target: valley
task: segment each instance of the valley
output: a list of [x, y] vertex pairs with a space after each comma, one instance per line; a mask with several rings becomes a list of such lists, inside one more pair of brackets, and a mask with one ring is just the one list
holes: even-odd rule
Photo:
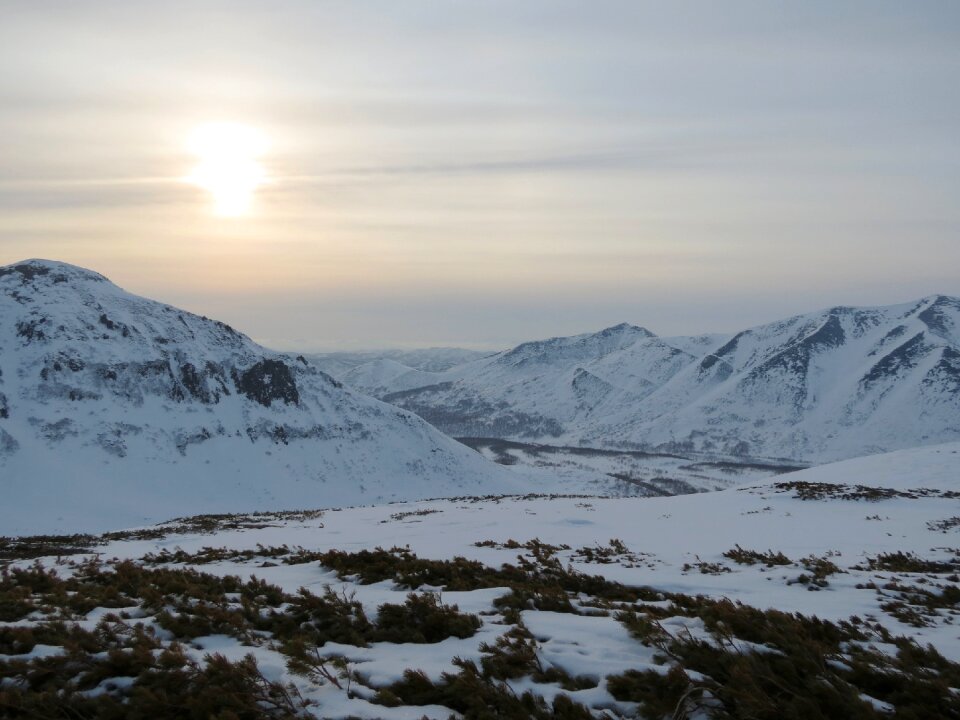
[[555, 479], [557, 491], [617, 496], [666, 496], [719, 490], [752, 480], [803, 469], [803, 465], [753, 461], [739, 457], [692, 453], [684, 454], [526, 443], [496, 438], [457, 438], [457, 440], [497, 463], [508, 467], [519, 474], [528, 474], [534, 479], [547, 475]]

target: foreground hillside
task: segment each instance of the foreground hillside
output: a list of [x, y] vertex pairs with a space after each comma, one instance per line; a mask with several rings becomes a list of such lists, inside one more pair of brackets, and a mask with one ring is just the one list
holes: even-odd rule
[[145, 711], [150, 717], [208, 716], [229, 711], [238, 717], [490, 718], [499, 717], [960, 718], [959, 550], [960, 443], [847, 461], [717, 493], [654, 499], [544, 497], [466, 498], [353, 509], [196, 518], [107, 536], [7, 540], [0, 549], [9, 566], [0, 579], [0, 714], [12, 717], [110, 717]]
[[641, 327], [622, 324], [597, 333], [532, 342], [440, 372], [427, 372], [385, 359], [354, 367], [340, 376], [345, 383], [417, 413], [450, 435], [546, 442], [559, 445], [708, 453], [821, 462], [888, 450], [960, 439], [960, 298], [933, 296], [902, 305], [862, 308], [840, 307], [790, 318], [729, 335], [662, 338]]
[[126, 293], [99, 274], [62, 263], [34, 260], [0, 268], [0, 533], [9, 534], [72, 530], [102, 530], [200, 512], [248, 511], [286, 506], [352, 504], [481, 492], [518, 492], [527, 487], [520, 479], [441, 434], [418, 417], [345, 388], [302, 358], [272, 353], [222, 323]]

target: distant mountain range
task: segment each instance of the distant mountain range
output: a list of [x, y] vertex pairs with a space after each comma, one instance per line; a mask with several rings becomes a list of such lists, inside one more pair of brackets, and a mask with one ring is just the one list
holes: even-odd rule
[[495, 354], [493, 351], [481, 351], [450, 347], [433, 347], [429, 348], [408, 350], [390, 349], [349, 352], [345, 351], [305, 354], [310, 361], [321, 369], [331, 374], [342, 375], [353, 369], [380, 363], [390, 366], [394, 365], [404, 371], [412, 369], [430, 372], [441, 372], [465, 363]]
[[126, 293], [95, 272], [56, 262], [32, 260], [0, 268], [0, 498], [0, 534], [102, 529], [160, 521], [176, 515], [379, 502], [470, 493], [514, 492], [528, 489], [518, 477], [437, 431], [417, 416], [347, 389], [304, 358], [270, 352], [225, 324]]
[[644, 328], [621, 323], [596, 333], [531, 342], [439, 372], [427, 372], [385, 357], [352, 367], [339, 375], [346, 383], [420, 415], [448, 434], [593, 446], [723, 454], [820, 462], [960, 438], [960, 298], [937, 295], [900, 305], [862, 308], [837, 307], [747, 329], [735, 334], [661, 338]]

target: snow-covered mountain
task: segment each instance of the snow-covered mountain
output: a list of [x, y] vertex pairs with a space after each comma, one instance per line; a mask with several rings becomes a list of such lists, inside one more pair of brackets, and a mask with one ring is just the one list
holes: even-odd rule
[[837, 307], [760, 326], [731, 335], [661, 338], [643, 328], [622, 324], [597, 333], [525, 343], [513, 349], [435, 374], [398, 367], [354, 367], [345, 381], [418, 414], [451, 435], [506, 438], [611, 447], [714, 452], [744, 456], [824, 461], [960, 438], [960, 299], [937, 295], [902, 305], [868, 308]]
[[0, 268], [0, 498], [0, 534], [106, 528], [162, 520], [177, 515], [385, 501], [466, 493], [509, 492], [525, 489], [521, 479], [440, 433], [414, 415], [353, 392], [303, 359], [267, 351], [225, 324], [126, 293], [97, 273], [62, 263], [32, 260]]

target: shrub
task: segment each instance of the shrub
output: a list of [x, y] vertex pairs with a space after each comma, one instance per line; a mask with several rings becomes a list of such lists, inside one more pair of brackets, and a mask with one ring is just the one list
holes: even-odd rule
[[473, 636], [482, 624], [477, 615], [460, 613], [457, 606], [447, 606], [440, 603], [436, 595], [432, 593], [419, 595], [410, 593], [403, 605], [383, 604], [378, 608], [377, 625], [371, 636], [372, 641], [399, 643], [437, 643], [449, 637], [465, 638]]
[[550, 718], [561, 718], [565, 720], [592, 720], [593, 716], [589, 709], [561, 694], [549, 705], [541, 698], [528, 691], [519, 696], [504, 683], [488, 676], [473, 663], [458, 658], [453, 662], [459, 669], [458, 673], [444, 673], [436, 684], [421, 671], [407, 670], [402, 679], [379, 691], [372, 701], [388, 706], [437, 704], [448, 707], [462, 715], [465, 720], [492, 720], [496, 719], [521, 720], [546, 720]]
[[739, 564], [745, 565], [764, 564], [767, 568], [779, 565], [789, 565], [793, 562], [781, 552], [774, 553], [771, 549], [764, 553], [752, 550], [748, 550], [741, 548], [738, 543], [734, 548], [723, 553], [723, 556], [728, 558]]

